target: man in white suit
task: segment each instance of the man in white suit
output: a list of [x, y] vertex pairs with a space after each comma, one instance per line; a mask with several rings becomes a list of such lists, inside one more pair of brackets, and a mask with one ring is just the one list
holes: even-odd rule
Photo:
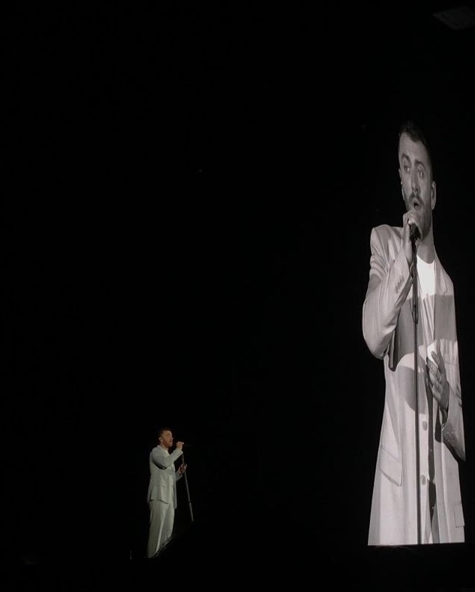
[[174, 463], [183, 453], [183, 442], [177, 441], [173, 452], [168, 452], [173, 445], [173, 434], [169, 428], [160, 428], [158, 436], [159, 444], [151, 450], [149, 457], [150, 478], [147, 497], [150, 513], [150, 521], [147, 551], [147, 557], [151, 558], [157, 555], [162, 548], [170, 541], [173, 533], [175, 511], [177, 504], [176, 482], [181, 478], [186, 470], [186, 464], [182, 463], [177, 470]]
[[[432, 216], [436, 203], [436, 187], [431, 159], [425, 137], [413, 122], [408, 122], [400, 128], [398, 156], [401, 189], [406, 211], [402, 218], [402, 227], [381, 225], [372, 229], [370, 241], [371, 251], [369, 281], [362, 314], [363, 336], [373, 356], [383, 360], [385, 381], [385, 398], [373, 492], [368, 541], [368, 545], [394, 545], [464, 542], [464, 519], [459, 478], [459, 462], [465, 459], [464, 433], [453, 283], [439, 260], [434, 243]], [[417, 328], [417, 356], [415, 361], [414, 324]], [[414, 276], [418, 281], [414, 290]], [[418, 311], [415, 324], [413, 314]], [[417, 375], [417, 390], [415, 379], [415, 366]]]

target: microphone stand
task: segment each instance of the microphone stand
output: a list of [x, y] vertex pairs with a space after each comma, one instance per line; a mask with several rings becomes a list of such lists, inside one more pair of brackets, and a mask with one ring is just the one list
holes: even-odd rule
[[[186, 488], [188, 501], [191, 519], [192, 522], [194, 522], [193, 512], [192, 507], [189, 489], [186, 470], [183, 474], [184, 475]], [[182, 463], [185, 464], [184, 458], [184, 454], [183, 452], [182, 459]]]
[[413, 291], [412, 306], [412, 312], [414, 332], [414, 381], [415, 403], [415, 428], [416, 450], [416, 480], [417, 502], [417, 542], [421, 545], [421, 512], [420, 489], [420, 455], [419, 432], [419, 412], [418, 389], [418, 350], [417, 327], [419, 318], [418, 301], [418, 284], [416, 242], [415, 236], [412, 240], [412, 287]]

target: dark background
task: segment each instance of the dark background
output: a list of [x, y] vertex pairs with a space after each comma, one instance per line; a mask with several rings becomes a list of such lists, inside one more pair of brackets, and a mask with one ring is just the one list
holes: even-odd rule
[[[433, 2], [407, 7], [396, 4], [304, 7], [289, 2], [257, 7], [253, 3], [155, 4], [44, 7], [28, 2], [2, 10], [2, 166], [5, 183], [1, 223], [2, 315], [2, 551], [6, 566], [77, 561], [87, 564], [128, 556], [140, 581], [158, 577], [168, 556], [157, 567], [144, 561], [148, 523], [148, 455], [160, 424], [170, 426], [176, 438], [184, 440], [193, 524], [184, 480], [180, 483], [176, 541], [168, 552], [169, 565], [193, 575], [196, 566], [210, 574], [210, 561], [240, 575], [262, 564], [265, 548], [286, 573], [329, 570], [369, 583], [371, 575], [416, 561], [422, 579], [440, 562], [451, 565], [449, 584], [468, 568], [473, 539], [472, 400], [471, 287], [473, 276], [470, 216], [473, 194], [474, 95], [471, 88], [474, 27], [454, 31], [432, 14], [458, 5]], [[424, 128], [433, 147], [438, 195], [433, 226], [438, 254], [455, 284], [468, 461], [461, 468], [467, 544], [374, 556], [365, 548], [384, 391], [382, 363], [370, 355], [361, 336], [361, 314], [369, 270], [369, 236], [372, 226], [383, 223], [399, 224], [403, 213], [397, 174], [397, 130], [404, 118], [413, 116]]]

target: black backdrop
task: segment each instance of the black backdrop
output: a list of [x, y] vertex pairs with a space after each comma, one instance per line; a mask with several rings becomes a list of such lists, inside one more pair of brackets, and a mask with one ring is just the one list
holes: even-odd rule
[[203, 557], [238, 558], [242, 567], [260, 561], [262, 548], [270, 545], [277, 557], [305, 556], [307, 566], [314, 554], [344, 566], [356, 556], [364, 578], [367, 526], [383, 399], [382, 363], [372, 358], [361, 336], [361, 311], [369, 269], [369, 234], [372, 226], [384, 222], [398, 224], [404, 211], [397, 180], [397, 128], [408, 115], [420, 121], [433, 143], [439, 193], [434, 222], [438, 253], [455, 284], [466, 429], [467, 464], [461, 467], [468, 544], [459, 550], [462, 562], [473, 538], [471, 400], [472, 255], [469, 212], [474, 189], [472, 177], [474, 116], [469, 80], [473, 28], [454, 32], [431, 16], [440, 6], [414, 8], [410, 20], [394, 5], [385, 16], [361, 5], [344, 11], [323, 5], [318, 11], [287, 5], [257, 8], [247, 3], [188, 8], [182, 2], [159, 8], [150, 3], [126, 7], [41, 9], [27, 4], [3, 11], [5, 89], [3, 105], [3, 165], [7, 181], [2, 219], [2, 450], [5, 475], [2, 550], [7, 562], [104, 559], [115, 555], [114, 543], [124, 541], [118, 552], [142, 566], [147, 530], [148, 451], [155, 443], [157, 425], [168, 424], [177, 438], [187, 441], [188, 482], [195, 521], [191, 530], [186, 487], [181, 482], [177, 522], [181, 557], [203, 565]]

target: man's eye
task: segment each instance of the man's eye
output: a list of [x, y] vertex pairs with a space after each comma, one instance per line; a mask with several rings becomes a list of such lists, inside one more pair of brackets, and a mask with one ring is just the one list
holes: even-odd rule
[[418, 170], [418, 175], [420, 178], [424, 178], [424, 171], [421, 169]]

